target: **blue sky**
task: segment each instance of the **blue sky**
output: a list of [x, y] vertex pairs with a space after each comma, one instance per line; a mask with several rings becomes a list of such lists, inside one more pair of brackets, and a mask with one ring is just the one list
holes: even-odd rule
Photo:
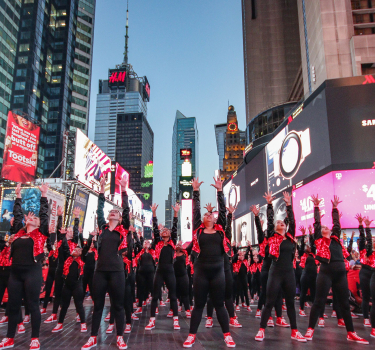
[[[215, 124], [226, 122], [228, 102], [236, 108], [240, 129], [245, 129], [246, 118], [245, 108], [241, 0], [129, 0], [129, 61], [139, 76], [147, 75], [151, 88], [151, 99], [148, 105], [148, 120], [154, 132], [154, 201], [159, 204], [158, 214], [160, 221], [164, 221], [164, 202], [167, 198], [168, 189], [171, 185], [171, 154], [172, 132], [176, 110], [180, 110], [186, 117], [196, 117], [199, 134], [199, 167], [200, 179], [205, 182], [201, 189], [201, 203], [215, 202], [215, 190], [210, 186], [214, 172], [218, 167], [218, 159], [214, 129]], [[89, 137], [94, 141], [96, 99], [99, 79], [106, 79], [109, 69], [123, 61], [126, 14], [126, 0], [97, 0], [94, 40], [94, 50], [89, 129]]]

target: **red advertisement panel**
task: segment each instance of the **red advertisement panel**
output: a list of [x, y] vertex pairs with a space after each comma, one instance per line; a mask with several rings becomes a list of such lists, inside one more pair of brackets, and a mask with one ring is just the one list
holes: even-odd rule
[[21, 182], [24, 183], [33, 181], [35, 177], [37, 163], [39, 139], [40, 135], [40, 127], [20, 116], [10, 111], [9, 111], [8, 116], [3, 159], [3, 165], [1, 175], [3, 178], [17, 182]]

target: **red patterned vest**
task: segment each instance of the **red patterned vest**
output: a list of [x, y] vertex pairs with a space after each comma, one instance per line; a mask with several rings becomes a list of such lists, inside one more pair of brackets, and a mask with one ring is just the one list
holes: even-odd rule
[[331, 239], [334, 239], [341, 244], [344, 260], [350, 255], [342, 245], [341, 241], [339, 240], [337, 236], [333, 235], [329, 238], [323, 237], [316, 240], [315, 243], [317, 253], [316, 254], [316, 259], [322, 262], [323, 262], [329, 263], [331, 256], [330, 250], [329, 248], [331, 243]]

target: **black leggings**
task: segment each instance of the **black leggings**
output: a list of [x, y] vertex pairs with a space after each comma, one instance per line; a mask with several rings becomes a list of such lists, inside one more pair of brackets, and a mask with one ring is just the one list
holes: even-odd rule
[[309, 328], [314, 329], [319, 316], [324, 308], [328, 293], [329, 293], [331, 286], [337, 302], [340, 306], [340, 310], [345, 323], [346, 328], [348, 332], [354, 332], [354, 329], [351, 315], [349, 301], [349, 292], [346, 271], [344, 262], [331, 262], [330, 264], [322, 263], [319, 272], [316, 283], [316, 296], [311, 310], [309, 322]]
[[154, 278], [155, 271], [153, 270], [147, 271], [141, 270], [137, 272], [137, 290], [139, 302], [138, 301], [138, 306], [142, 308], [142, 303], [147, 299], [149, 295], [152, 291]]
[[0, 305], [2, 302], [5, 291], [7, 288], [10, 275], [10, 267], [0, 267]]
[[176, 277], [176, 291], [177, 297], [182, 304], [184, 305], [185, 311], [190, 310], [189, 299], [189, 279], [187, 273], [185, 275]]
[[271, 315], [271, 311], [280, 295], [281, 290], [285, 298], [287, 310], [288, 317], [291, 325], [291, 329], [297, 329], [295, 306], [294, 300], [296, 292], [295, 274], [293, 269], [286, 270], [284, 269], [275, 269], [273, 264], [269, 271], [266, 293], [266, 299], [265, 306], [262, 312], [261, 319], [260, 328], [266, 329], [267, 322]]
[[[235, 317], [235, 313], [232, 294], [233, 292], [233, 278], [232, 267], [229, 268], [224, 271], [225, 277], [225, 306], [229, 315], [230, 319]], [[207, 303], [207, 316], [212, 318], [213, 314], [213, 304], [211, 298], [212, 297], [209, 297]]]
[[218, 320], [224, 334], [229, 332], [229, 321], [228, 314], [224, 306], [225, 294], [225, 285], [224, 262], [213, 263], [209, 264], [205, 263], [199, 263], [199, 257], [194, 266], [194, 296], [195, 306], [193, 310], [190, 325], [190, 334], [196, 334], [202, 318], [202, 314], [206, 303], [208, 294], [212, 300], [213, 306], [215, 307]]
[[168, 265], [161, 268], [159, 264], [154, 276], [153, 289], [153, 293], [151, 307], [151, 317], [155, 317], [156, 311], [157, 303], [160, 298], [161, 301], [161, 289], [164, 281], [169, 292], [170, 306], [173, 311], [173, 315], [174, 317], [178, 316], [178, 310], [176, 292], [176, 280], [173, 265]]
[[360, 285], [360, 286], [362, 293], [362, 307], [363, 315], [364, 319], [369, 319], [369, 304], [371, 295], [370, 282], [373, 273], [371, 269], [362, 267], [359, 273]]
[[[267, 283], [268, 281], [269, 270], [262, 270], [260, 276], [261, 288], [262, 286], [261, 291], [258, 303], [258, 310], [261, 310], [265, 304], [266, 300]], [[277, 317], [282, 317], [282, 306], [283, 300], [282, 295], [282, 291], [281, 289], [274, 305]]]
[[375, 271], [372, 271], [372, 274], [370, 282], [371, 293], [372, 301], [373, 299], [373, 304], [371, 308], [371, 311], [370, 316], [372, 328], [375, 328], [375, 307], [374, 303], [375, 299]]
[[93, 292], [93, 282], [94, 270], [90, 269], [91, 270], [84, 270], [83, 279], [82, 277], [83, 289], [84, 294], [85, 296], [87, 289], [87, 285], [89, 288], [90, 295], [92, 298]]
[[[131, 316], [133, 312], [133, 307], [131, 285], [130, 274], [129, 276], [126, 272], [125, 275], [125, 293], [124, 304], [125, 314], [126, 324], [131, 324]], [[115, 317], [114, 306], [112, 299], [111, 298], [110, 317], [109, 324], [114, 324]]]
[[63, 324], [68, 309], [70, 305], [71, 297], [73, 297], [74, 302], [76, 310], [79, 315], [81, 323], [85, 323], [85, 314], [83, 306], [84, 293], [83, 290], [82, 281], [80, 277], [79, 280], [74, 281], [66, 280], [65, 281], [62, 291], [61, 304], [61, 308], [59, 317], [58, 322]]
[[316, 289], [316, 284], [317, 272], [311, 272], [307, 271], [304, 269], [301, 276], [300, 283], [301, 287], [300, 298], [300, 310], [304, 310], [305, 307], [305, 303], [307, 299], [307, 293], [310, 288], [310, 296], [312, 301], [316, 300], [315, 299]]
[[93, 279], [93, 287], [94, 309], [92, 320], [92, 325], [91, 336], [97, 336], [105, 303], [105, 298], [107, 290], [108, 290], [110, 296], [113, 309], [114, 317], [116, 321], [116, 326], [117, 336], [122, 336], [124, 329], [124, 308], [125, 286], [125, 276], [124, 271], [95, 271]]
[[247, 274], [241, 274], [239, 273], [237, 277], [237, 289], [236, 304], [238, 307], [239, 303], [239, 299], [241, 296], [241, 300], [243, 304], [244, 302], [244, 297], [246, 301], [246, 305], [249, 306], [248, 285], [248, 283]]
[[56, 269], [55, 278], [54, 293], [55, 299], [54, 297], [53, 309], [52, 313], [56, 315], [61, 304], [61, 300], [62, 290], [64, 283], [64, 279], [62, 275], [63, 274], [63, 270], [61, 269]]
[[14, 338], [17, 326], [19, 320], [20, 310], [22, 302], [23, 290], [25, 294], [25, 301], [28, 303], [31, 316], [31, 323], [32, 331], [31, 338], [39, 338], [39, 333], [41, 321], [41, 316], [39, 308], [39, 299], [43, 280], [42, 271], [42, 267], [40, 263], [36, 263], [32, 265], [20, 266], [12, 266], [8, 284], [8, 293], [9, 297], [8, 301], [9, 307], [9, 319], [7, 337], [10, 338]]
[[53, 284], [55, 277], [56, 272], [56, 268], [49, 268], [45, 284], [45, 295], [43, 303], [43, 308], [46, 309], [49, 301]]
[[252, 273], [251, 284], [251, 296], [253, 300], [255, 294], [257, 294], [258, 297], [260, 297], [261, 289], [261, 282], [260, 273], [258, 269], [253, 275]]

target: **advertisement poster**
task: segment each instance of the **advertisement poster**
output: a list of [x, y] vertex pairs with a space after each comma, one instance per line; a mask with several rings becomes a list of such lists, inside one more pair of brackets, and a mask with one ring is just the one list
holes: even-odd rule
[[[75, 198], [73, 208], [78, 207], [81, 209], [79, 217], [79, 224], [82, 228], [85, 220], [85, 215], [88, 202], [89, 195], [78, 188], [75, 195]], [[72, 225], [74, 225], [74, 219], [72, 215], [71, 224]]]
[[76, 143], [74, 172], [78, 181], [95, 191], [99, 192], [100, 186], [100, 179], [102, 176], [106, 176], [105, 196], [110, 193], [111, 174], [111, 162], [110, 158], [79, 129], [77, 129], [76, 138]]
[[181, 237], [182, 243], [189, 242], [192, 240], [192, 234], [193, 224], [192, 220], [193, 220], [192, 216], [193, 210], [193, 200], [189, 199], [185, 200], [181, 200], [181, 215], [180, 213], [181, 220]]
[[153, 219], [153, 215], [151, 210], [143, 210], [144, 224], [143, 226], [146, 227], [152, 227]]
[[121, 190], [120, 181], [124, 178], [126, 178], [129, 185], [129, 173], [122, 168], [118, 162], [112, 162], [112, 171], [111, 190], [111, 194], [120, 195], [121, 197]]
[[[4, 188], [3, 190], [1, 204], [0, 232], [5, 233], [9, 231], [10, 227], [10, 221], [13, 216], [13, 208], [16, 197], [15, 188]], [[35, 187], [24, 188], [21, 189], [22, 201], [22, 209], [25, 214], [32, 212], [39, 217], [41, 191]], [[57, 209], [59, 205], [64, 208], [65, 202], [65, 196], [51, 189], [49, 189], [47, 193], [47, 197], [49, 205], [49, 224], [53, 226], [53, 230], [55, 230], [57, 222]]]
[[27, 183], [34, 180], [37, 166], [39, 140], [40, 134], [40, 127], [20, 116], [10, 111], [9, 111], [8, 115], [3, 158], [3, 163], [1, 175], [3, 178], [17, 182]]

